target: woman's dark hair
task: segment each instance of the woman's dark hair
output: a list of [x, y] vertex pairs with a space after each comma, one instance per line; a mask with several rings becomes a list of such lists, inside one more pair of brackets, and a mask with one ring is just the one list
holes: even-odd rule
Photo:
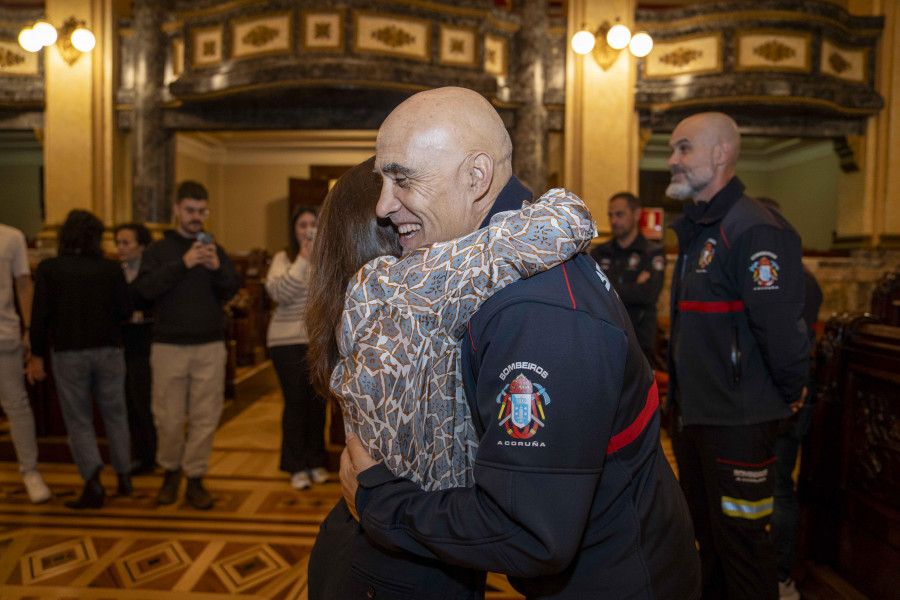
[[300, 250], [300, 243], [296, 236], [296, 232], [295, 225], [297, 221], [304, 213], [309, 213], [317, 217], [317, 210], [315, 207], [306, 205], [298, 205], [293, 210], [289, 219], [288, 242], [288, 246], [284, 249], [291, 263], [295, 260]]
[[104, 229], [103, 223], [91, 213], [83, 210], [75, 209], [69, 213], [59, 233], [59, 242], [58, 255], [79, 255], [99, 257], [103, 256], [101, 245], [102, 236]]
[[309, 336], [308, 359], [311, 381], [322, 398], [335, 398], [330, 389], [330, 378], [339, 357], [336, 336], [342, 313], [347, 286], [350, 279], [363, 265], [377, 257], [387, 255], [400, 256], [401, 250], [398, 236], [389, 223], [378, 221], [375, 212], [381, 186], [380, 178], [373, 172], [374, 157], [344, 173], [324, 200], [317, 226], [318, 230], [311, 255], [311, 275], [306, 317]]
[[121, 224], [115, 228], [114, 235], [117, 235], [120, 230], [130, 230], [134, 232], [135, 238], [138, 245], [145, 247], [149, 246], [152, 241], [152, 235], [148, 228], [141, 223], [135, 222]]

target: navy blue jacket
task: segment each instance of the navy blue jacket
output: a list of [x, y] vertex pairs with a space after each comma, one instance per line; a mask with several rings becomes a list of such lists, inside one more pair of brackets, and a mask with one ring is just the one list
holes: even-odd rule
[[[640, 232], [628, 248], [622, 248], [614, 238], [593, 248], [590, 254], [603, 270], [614, 286], [628, 313], [640, 345], [648, 358], [653, 356], [657, 326], [657, 301], [664, 285], [666, 260], [664, 247], [660, 244], [646, 239]], [[637, 282], [638, 276], [645, 271], [650, 274], [650, 279], [642, 283]]]
[[687, 599], [699, 597], [699, 562], [686, 503], [660, 446], [658, 398], [651, 370], [637, 343], [626, 312], [605, 275], [585, 253], [560, 266], [511, 285], [488, 300], [470, 322], [462, 354], [464, 382], [480, 444], [475, 460], [475, 487], [425, 492], [379, 465], [360, 473], [356, 504], [365, 533], [381, 545], [449, 563], [508, 574], [514, 587], [529, 598]]
[[800, 238], [784, 217], [745, 195], [743, 185], [736, 176], [708, 202], [685, 206], [685, 216], [671, 225], [679, 238], [679, 256], [675, 266], [671, 291], [671, 329], [669, 351], [670, 398], [678, 404], [684, 425], [746, 425], [781, 419], [791, 414], [789, 403], [798, 400], [808, 375], [809, 343], [802, 315], [804, 304], [804, 276]]

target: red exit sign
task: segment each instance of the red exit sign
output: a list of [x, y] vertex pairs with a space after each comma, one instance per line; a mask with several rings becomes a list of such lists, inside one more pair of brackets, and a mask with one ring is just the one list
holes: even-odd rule
[[663, 208], [645, 207], [642, 210], [640, 224], [641, 233], [648, 239], [663, 239], [663, 222], [664, 212]]

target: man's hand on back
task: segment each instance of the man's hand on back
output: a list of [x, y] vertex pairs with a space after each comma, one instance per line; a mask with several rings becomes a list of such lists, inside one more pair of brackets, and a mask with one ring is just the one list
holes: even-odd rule
[[355, 505], [355, 497], [358, 486], [357, 477], [358, 473], [378, 464], [368, 453], [356, 435], [348, 431], [346, 439], [346, 446], [341, 454], [340, 465], [340, 471], [341, 487], [344, 498], [352, 515], [359, 520]]

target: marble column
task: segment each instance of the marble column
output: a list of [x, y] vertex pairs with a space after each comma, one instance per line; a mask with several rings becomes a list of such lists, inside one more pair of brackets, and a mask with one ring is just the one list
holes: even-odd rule
[[515, 37], [515, 51], [511, 66], [512, 96], [521, 104], [516, 111], [515, 125], [511, 134], [513, 145], [513, 172], [538, 195], [546, 191], [548, 183], [548, 155], [547, 151], [548, 117], [544, 101], [546, 83], [545, 72], [545, 55], [549, 47], [547, 4], [546, 0], [521, 0], [516, 5], [522, 17], [522, 27]]
[[174, 157], [172, 133], [164, 130], [162, 124], [162, 110], [159, 105], [160, 92], [163, 84], [165, 54], [161, 29], [163, 19], [164, 3], [153, 0], [135, 0], [133, 7], [134, 46], [135, 50], [133, 129], [132, 215], [134, 220], [155, 223], [164, 223], [170, 220], [171, 203], [168, 191], [171, 187]]
[[[578, 55], [571, 49], [571, 39], [575, 33], [585, 27], [594, 32], [604, 21], [614, 24], [618, 20], [633, 30], [636, 0], [569, 0], [567, 20], [565, 132], [565, 155], [564, 186], [581, 196], [591, 210], [600, 233], [609, 233], [607, 203], [610, 196], [620, 191], [638, 192], [640, 146], [638, 120], [634, 107], [634, 89], [636, 74], [635, 59], [624, 49], [608, 69], [601, 68], [592, 54]], [[605, 44], [604, 40], [598, 39], [596, 44]]]

